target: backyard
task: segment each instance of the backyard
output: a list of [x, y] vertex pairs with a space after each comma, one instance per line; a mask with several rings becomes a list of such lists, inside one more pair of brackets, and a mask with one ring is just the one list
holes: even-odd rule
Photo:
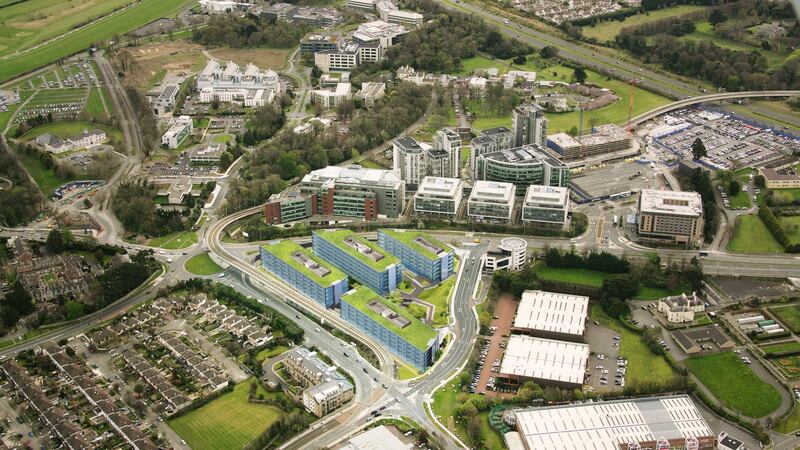
[[726, 406], [749, 417], [757, 418], [765, 416], [776, 410], [781, 405], [781, 395], [774, 387], [763, 380], [758, 376], [733, 352], [722, 352], [714, 354], [688, 358], [685, 362], [690, 371]]

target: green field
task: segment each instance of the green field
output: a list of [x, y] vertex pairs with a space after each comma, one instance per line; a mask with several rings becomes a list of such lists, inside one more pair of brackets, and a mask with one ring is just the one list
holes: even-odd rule
[[[615, 274], [594, 270], [578, 268], [556, 268], [550, 267], [544, 264], [540, 264], [536, 266], [535, 272], [540, 279], [565, 282], [585, 285], [595, 287], [601, 287], [604, 280], [608, 277]], [[688, 286], [679, 286], [678, 288], [671, 290], [643, 286], [640, 291], [633, 299], [636, 300], [656, 300], [667, 296], [678, 295], [689, 290]]]
[[758, 216], [754, 215], [738, 216], [735, 226], [733, 235], [727, 246], [728, 251], [740, 253], [783, 253], [784, 249], [774, 238]]
[[778, 220], [785, 232], [789, 240], [793, 244], [800, 243], [800, 216], [779, 216]]
[[273, 406], [247, 402], [250, 381], [245, 381], [235, 386], [233, 392], [228, 393], [197, 409], [168, 422], [169, 426], [185, 440], [192, 449], [201, 450], [219, 450], [240, 449], [251, 440], [262, 432], [282, 415], [283, 411]]
[[773, 386], [765, 382], [758, 376], [733, 352], [724, 352], [713, 354], [688, 358], [685, 362], [690, 371], [726, 406], [747, 416], [756, 418], [765, 416], [776, 410], [781, 405], [781, 395]]
[[449, 322], [449, 305], [452, 292], [455, 282], [455, 276], [448, 277], [448, 279], [436, 286], [425, 290], [419, 295], [420, 299], [436, 306], [436, 310], [434, 316], [433, 327], [445, 327]]
[[751, 206], [751, 198], [748, 191], [743, 190], [734, 196], [729, 196], [730, 206], [732, 209], [741, 208], [739, 207], [750, 208]]
[[260, 362], [277, 356], [285, 352], [290, 349], [288, 347], [281, 345], [272, 348], [261, 350], [256, 356], [256, 360]]
[[[132, 30], [161, 17], [168, 15], [190, 4], [194, 0], [143, 0], [128, 10], [96, 22], [80, 30], [62, 38], [20, 55], [3, 60], [0, 64], [0, 82], [28, 72], [64, 57], [87, 49], [92, 43], [107, 39], [116, 34], [121, 34]], [[0, 30], [0, 37], [13, 37], [8, 35], [16, 32], [8, 27], [3, 26]], [[53, 4], [48, 0], [41, 0], [48, 4]], [[64, 32], [59, 30], [56, 35]]]
[[195, 275], [210, 275], [218, 273], [224, 269], [213, 261], [207, 253], [201, 253], [190, 258], [186, 261], [185, 266], [186, 270]]
[[509, 71], [511, 66], [509, 63], [502, 60], [495, 60], [479, 55], [471, 58], [468, 58], [461, 61], [462, 67], [456, 74], [461, 75], [472, 75], [476, 70], [481, 69], [498, 68], [499, 74], [503, 74]]
[[118, 129], [90, 122], [53, 122], [36, 127], [30, 130], [20, 138], [24, 140], [33, 140], [38, 136], [45, 133], [49, 133], [63, 138], [80, 134], [85, 129], [91, 130], [94, 129], [99, 129], [106, 132], [108, 136], [113, 138], [118, 141], [122, 141], [122, 132]]
[[765, 56], [770, 67], [776, 67], [782, 64], [787, 55], [779, 53], [774, 51], [770, 51], [744, 43], [725, 38], [716, 34], [712, 26], [709, 22], [696, 23], [696, 30], [692, 33], [681, 37], [680, 39], [696, 41], [711, 41], [719, 47], [737, 51], [748, 52], [755, 50]]
[[35, 157], [18, 151], [17, 155], [21, 162], [45, 196], [50, 196], [55, 188], [67, 182], [75, 180], [75, 178], [63, 178], [56, 175], [53, 170], [46, 167], [42, 161]]
[[609, 41], [614, 39], [623, 27], [633, 26], [666, 18], [680, 15], [704, 9], [704, 6], [688, 5], [681, 5], [670, 7], [626, 17], [623, 21], [613, 20], [604, 21], [594, 26], [586, 26], [582, 27], [582, 32], [584, 36], [596, 39], [601, 42]]
[[800, 307], [797, 305], [786, 305], [788, 306], [773, 307], [769, 308], [770, 313], [776, 317], [788, 329], [794, 333], [800, 332]]
[[794, 432], [800, 428], [800, 404], [795, 402], [791, 413], [786, 417], [777, 423], [774, 429], [780, 433], [787, 434]]
[[775, 344], [763, 345], [759, 347], [768, 355], [800, 353], [800, 342], [793, 341]]
[[195, 231], [177, 231], [164, 236], [152, 238], [148, 241], [147, 245], [153, 247], [159, 247], [164, 249], [173, 250], [182, 249], [197, 243], [197, 235]]
[[103, 98], [101, 92], [99, 88], [91, 88], [90, 94], [86, 106], [86, 110], [90, 115], [96, 119], [101, 119], [107, 117], [107, 112], [103, 104]]
[[602, 326], [607, 327], [617, 332], [620, 336], [620, 355], [629, 361], [626, 381], [627, 385], [652, 383], [664, 384], [672, 380], [675, 374], [664, 358], [652, 352], [648, 346], [642, 340], [641, 336], [607, 316], [599, 305], [593, 304], [590, 310], [590, 318], [599, 322]]

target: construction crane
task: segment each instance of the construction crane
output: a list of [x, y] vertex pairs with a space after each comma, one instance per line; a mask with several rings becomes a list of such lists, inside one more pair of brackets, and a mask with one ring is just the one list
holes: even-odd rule
[[634, 79], [629, 81], [629, 83], [631, 86], [630, 90], [629, 103], [628, 131], [631, 134], [633, 130], [633, 125], [631, 122], [636, 90], [637, 84], [643, 80], [639, 79]]

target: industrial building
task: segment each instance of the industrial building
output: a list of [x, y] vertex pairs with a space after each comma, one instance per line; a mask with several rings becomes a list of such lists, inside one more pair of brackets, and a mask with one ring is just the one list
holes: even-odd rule
[[523, 292], [521, 300], [518, 305], [512, 328], [513, 332], [544, 338], [577, 342], [582, 342], [586, 326], [586, 319], [588, 312], [589, 297], [583, 296], [557, 293], [538, 290], [528, 290]]
[[483, 154], [476, 157], [476, 164], [475, 179], [480, 180], [513, 183], [518, 188], [518, 195], [524, 195], [527, 185], [538, 185], [566, 187], [570, 181], [570, 169], [562, 161], [546, 152], [543, 148], [537, 145], [525, 145], [525, 146]]
[[357, 282], [366, 286], [382, 295], [387, 295], [396, 289], [402, 281], [402, 274], [403, 266], [397, 257], [384, 251], [375, 243], [370, 241], [348, 229], [332, 229], [328, 230], [317, 230], [312, 233], [312, 241], [314, 252], [321, 258], [344, 272]]
[[267, 105], [277, 96], [283, 92], [283, 86], [277, 73], [271, 70], [262, 71], [251, 63], [243, 69], [231, 61], [223, 65], [214, 60], [209, 60], [206, 66], [197, 77], [197, 88], [200, 92], [200, 102], [240, 102], [247, 107], [259, 107]]
[[333, 308], [339, 304], [341, 296], [349, 289], [349, 279], [345, 274], [334, 266], [327, 263], [319, 256], [290, 240], [283, 240], [271, 242], [260, 247], [261, 263], [263, 268], [326, 308]]
[[418, 320], [404, 308], [387, 300], [366, 286], [362, 286], [348, 292], [342, 297], [341, 310], [342, 319], [353, 325], [376, 340], [394, 354], [420, 371], [423, 371], [434, 362], [435, 355], [440, 343], [438, 332]]
[[515, 411], [517, 431], [526, 450], [596, 450], [693, 448], [697, 450], [714, 448], [715, 442], [714, 434], [688, 395], [656, 397], [543, 407]]
[[181, 142], [193, 131], [193, 122], [191, 116], [181, 115], [170, 120], [170, 128], [163, 134], [161, 141], [161, 145], [172, 149], [179, 147]]
[[557, 152], [563, 160], [570, 161], [584, 159], [625, 150], [631, 147], [631, 136], [625, 129], [613, 124], [608, 124], [594, 127], [591, 134], [573, 137], [565, 133], [558, 133], [547, 138], [547, 146]]
[[470, 166], [473, 172], [477, 170], [476, 161], [479, 156], [490, 153], [513, 148], [514, 136], [513, 131], [505, 127], [496, 127], [482, 130], [479, 135], [471, 140]]
[[566, 225], [569, 208], [569, 189], [564, 187], [558, 187], [534, 185], [530, 185], [527, 189], [522, 206], [522, 213], [521, 218], [524, 223], [529, 223], [546, 228], [561, 229]]
[[570, 389], [578, 388], [583, 384], [590, 350], [588, 345], [580, 343], [553, 340], [523, 335], [512, 334], [508, 340], [499, 371], [496, 377], [505, 383], [513, 385], [521, 385], [530, 380], [542, 385], [555, 386]]
[[515, 188], [513, 184], [500, 182], [486, 181], [477, 181], [474, 185], [468, 199], [467, 210], [467, 215], [470, 220], [496, 222], [510, 222], [513, 214], [515, 197]]
[[424, 277], [434, 284], [440, 283], [455, 272], [455, 258], [454, 251], [448, 246], [436, 239], [424, 233], [414, 230], [392, 229], [379, 229], [377, 234], [378, 240], [378, 245], [389, 253], [398, 257], [405, 268], [420, 276]]
[[703, 208], [701, 196], [695, 192], [683, 192], [642, 189], [639, 201], [639, 219], [638, 232], [641, 240], [649, 242], [683, 244], [689, 247], [698, 247], [702, 244], [703, 234]]
[[332, 166], [312, 171], [304, 176], [299, 185], [301, 194], [315, 197], [313, 214], [361, 218], [368, 221], [380, 218], [395, 218], [400, 216], [405, 202], [405, 186], [395, 173], [389, 170], [363, 168], [358, 165], [351, 165], [346, 167]]
[[458, 178], [449, 178], [426, 176], [419, 185], [414, 196], [414, 210], [417, 215], [427, 215], [455, 219], [458, 213], [463, 197], [463, 181]]
[[498, 243], [495, 239], [490, 242], [489, 247], [483, 257], [483, 271], [490, 273], [499, 270], [505, 270], [513, 272], [521, 270], [527, 262], [527, 241], [522, 238], [513, 236], [504, 238]]
[[545, 109], [537, 103], [533, 102], [518, 105], [512, 112], [512, 127], [514, 138], [514, 146], [518, 147], [535, 144], [544, 149], [547, 144], [548, 121], [545, 115]]

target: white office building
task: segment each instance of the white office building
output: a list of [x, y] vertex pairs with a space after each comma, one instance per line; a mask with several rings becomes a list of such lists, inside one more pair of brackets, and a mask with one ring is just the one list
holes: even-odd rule
[[422, 180], [414, 196], [414, 209], [417, 214], [440, 216], [452, 219], [456, 218], [463, 196], [463, 180], [456, 178], [449, 178], [426, 176]]
[[377, 100], [383, 97], [385, 93], [386, 84], [377, 82], [364, 82], [362, 85], [360, 90], [356, 93], [356, 97], [362, 100], [365, 107], [372, 108]]
[[639, 225], [638, 229], [640, 240], [647, 241], [673, 243], [691, 246], [700, 246], [703, 238], [703, 208], [701, 196], [695, 192], [684, 192], [643, 189], [640, 196], [639, 207]]
[[538, 290], [528, 290], [523, 292], [513, 324], [513, 331], [538, 337], [579, 342], [582, 341], [586, 327], [585, 323], [588, 311], [589, 298], [585, 296], [557, 293]]
[[388, 23], [382, 20], [377, 20], [371, 22], [363, 23], [351, 34], [354, 41], [360, 44], [374, 44], [379, 45], [383, 50], [387, 49], [398, 42], [402, 35], [408, 33], [401, 25]]
[[261, 107], [270, 103], [283, 92], [283, 86], [277, 73], [269, 69], [263, 71], [254, 65], [249, 63], [244, 69], [231, 61], [224, 65], [214, 60], [210, 60], [204, 69], [197, 77], [197, 88], [200, 92], [200, 101], [205, 103], [214, 101], [225, 102], [239, 102], [248, 107]]
[[522, 208], [522, 212], [521, 216], [523, 223], [528, 223], [543, 227], [559, 229], [564, 227], [567, 221], [569, 205], [569, 189], [565, 187], [534, 185], [529, 185], [527, 189]]
[[342, 102], [351, 98], [352, 96], [352, 87], [350, 82], [344, 83], [339, 82], [333, 90], [325, 89], [311, 90], [312, 102], [320, 105], [324, 108], [335, 108]]
[[193, 122], [190, 116], [182, 115], [171, 119], [169, 128], [162, 137], [161, 141], [161, 145], [172, 149], [179, 147], [181, 143], [193, 130]]
[[475, 183], [468, 199], [467, 212], [469, 220], [497, 222], [507, 222], [511, 220], [514, 207], [515, 195], [515, 188], [513, 184], [509, 183], [486, 181], [480, 180]]

